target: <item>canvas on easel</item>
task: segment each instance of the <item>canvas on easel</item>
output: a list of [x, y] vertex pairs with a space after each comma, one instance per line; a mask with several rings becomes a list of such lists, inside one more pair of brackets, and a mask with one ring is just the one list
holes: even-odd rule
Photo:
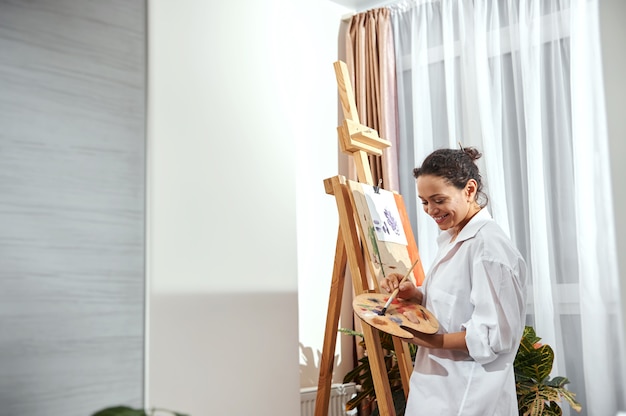
[[[414, 261], [419, 258], [416, 246], [409, 247], [409, 241], [414, 241], [413, 235], [402, 198], [399, 194], [385, 190], [379, 187], [348, 180], [347, 183], [352, 195], [360, 229], [370, 262], [372, 274], [376, 283], [393, 272], [402, 274], [410, 268]], [[413, 281], [416, 285], [421, 285], [423, 278], [423, 268], [419, 268], [411, 273]]]

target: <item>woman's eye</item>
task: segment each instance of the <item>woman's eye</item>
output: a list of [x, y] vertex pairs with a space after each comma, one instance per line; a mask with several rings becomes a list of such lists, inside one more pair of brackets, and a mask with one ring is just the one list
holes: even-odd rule
[[427, 205], [428, 204], [427, 201], [421, 201], [422, 206], [423, 205]]
[[434, 201], [436, 204], [440, 204], [444, 202], [444, 200], [436, 200]]

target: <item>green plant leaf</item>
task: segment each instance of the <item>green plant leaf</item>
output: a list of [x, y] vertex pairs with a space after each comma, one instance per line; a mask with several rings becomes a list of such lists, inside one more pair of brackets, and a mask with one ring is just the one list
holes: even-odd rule
[[533, 327], [531, 326], [525, 326], [523, 333], [522, 339], [529, 343], [532, 346], [541, 340], [541, 338], [537, 336], [535, 331]]
[[362, 373], [370, 372], [370, 368], [368, 360], [363, 360], [360, 365], [359, 365], [353, 369], [344, 376], [343, 383], [355, 382], [359, 382], [362, 377]]
[[562, 410], [560, 406], [556, 403], [552, 402], [553, 403], [548, 403], [544, 408], [544, 410], [542, 414], [542, 416], [562, 416]]
[[530, 379], [526, 380], [516, 381], [516, 388], [517, 396], [520, 397], [524, 397], [532, 392], [534, 392], [536, 388], [536, 384], [531, 380]]
[[580, 403], [575, 400], [575, 394], [564, 388], [560, 388], [559, 391], [560, 395], [567, 401], [572, 408], [578, 412], [582, 411], [582, 407]]
[[362, 386], [361, 391], [357, 393], [355, 397], [351, 398], [345, 405], [345, 411], [349, 411], [354, 409], [366, 399], [371, 400], [375, 396], [373, 385], [370, 387], [366, 387]]
[[520, 398], [518, 402], [520, 413], [525, 416], [542, 416], [545, 406], [545, 402], [536, 388], [535, 390], [528, 393], [528, 394]]
[[153, 408], [151, 409], [150, 410], [150, 416], [155, 416], [164, 412], [171, 414], [175, 416], [189, 416], [189, 415], [176, 412], [173, 411], [168, 409], [158, 408]]
[[338, 332], [344, 333], [348, 335], [357, 336], [363, 338], [364, 336], [362, 333], [354, 331], [354, 330], [347, 328], [340, 328], [339, 327]]
[[[405, 412], [406, 404], [406, 399], [404, 395], [404, 390], [399, 390], [392, 392], [392, 397], [396, 416], [404, 416]], [[371, 416], [381, 416], [377, 405], [372, 412]]]
[[554, 353], [552, 349], [549, 345], [544, 345], [536, 349], [523, 353], [516, 357], [514, 364], [515, 373], [518, 377], [529, 378], [534, 380], [540, 382], [547, 378], [551, 372], [554, 359]]
[[561, 388], [565, 386], [567, 384], [569, 384], [569, 380], [565, 377], [563, 377], [557, 376], [551, 380], [547, 380], [543, 383], [549, 386], [557, 388]]
[[96, 412], [91, 416], [148, 416], [144, 409], [132, 409], [131, 407], [123, 406], [116, 406], [112, 407], [106, 408]]

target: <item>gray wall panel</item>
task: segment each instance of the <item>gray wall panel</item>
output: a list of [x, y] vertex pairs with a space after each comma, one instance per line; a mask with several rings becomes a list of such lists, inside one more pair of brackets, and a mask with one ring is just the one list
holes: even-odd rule
[[146, 1], [46, 0], [16, 1], [0, 0], [0, 416], [88, 415], [102, 407], [120, 403], [141, 406], [143, 397], [144, 292], [145, 119]]

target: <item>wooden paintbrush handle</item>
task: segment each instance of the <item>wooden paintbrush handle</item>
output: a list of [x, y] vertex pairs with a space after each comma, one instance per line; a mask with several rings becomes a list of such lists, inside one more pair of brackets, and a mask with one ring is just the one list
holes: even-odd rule
[[399, 288], [400, 285], [408, 279], [411, 273], [419, 261], [419, 257], [418, 257], [411, 267], [398, 284], [398, 286], [392, 293], [385, 305], [383, 309], [384, 310], [386, 310], [393, 301], [398, 294], [400, 289]]

